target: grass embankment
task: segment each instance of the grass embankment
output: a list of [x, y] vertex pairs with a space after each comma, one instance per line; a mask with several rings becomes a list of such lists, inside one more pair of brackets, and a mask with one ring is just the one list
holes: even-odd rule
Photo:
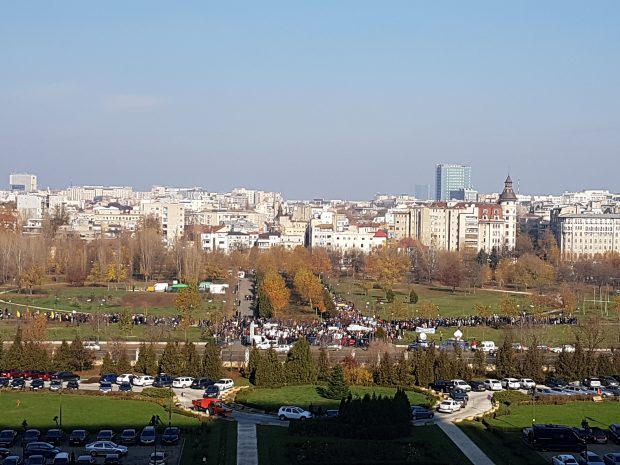
[[[128, 427], [140, 428], [148, 424], [153, 415], [159, 415], [162, 421], [167, 424], [168, 420], [168, 413], [163, 407], [153, 402], [134, 400], [121, 400], [96, 396], [30, 392], [19, 393], [9, 392], [0, 392], [0, 427], [20, 429], [24, 419], [29, 426], [35, 428], [46, 429], [55, 427], [54, 417], [60, 415], [60, 407], [62, 401], [62, 423], [63, 429], [84, 428], [92, 432], [103, 427], [118, 430]], [[201, 423], [195, 418], [172, 413], [172, 425], [184, 427], [197, 427]]]
[[222, 465], [235, 464], [237, 461], [236, 453], [237, 449], [237, 423], [230, 421], [212, 421], [200, 428], [200, 434], [186, 439], [185, 445], [181, 462], [182, 465], [189, 465], [202, 464], [203, 457], [206, 457], [206, 465]]
[[289, 435], [287, 428], [276, 426], [264, 426], [258, 425], [257, 430], [259, 465], [334, 464], [354, 464], [358, 465], [414, 463], [420, 465], [458, 464], [465, 465], [472, 464], [467, 458], [438, 427], [434, 426], [414, 428], [411, 437], [388, 441], [356, 440], [327, 437], [306, 437]]
[[459, 425], [468, 436], [496, 463], [509, 463], [513, 465], [541, 465], [545, 463], [542, 457], [522, 443], [521, 430], [535, 422], [541, 424], [545, 423], [560, 424], [571, 426], [580, 426], [583, 419], [587, 419], [591, 426], [596, 426], [606, 429], [611, 423], [617, 423], [620, 416], [620, 402], [604, 402], [598, 403], [583, 401], [585, 402], [574, 402], [558, 405], [510, 405], [510, 414], [485, 418], [490, 426], [490, 430], [486, 429], [481, 422], [464, 422]]
[[[338, 409], [340, 401], [321, 397], [317, 391], [317, 386], [313, 385], [304, 385], [302, 386], [288, 386], [280, 388], [251, 388], [242, 390], [237, 394], [236, 402], [269, 412], [275, 412], [283, 405], [294, 405], [307, 408], [311, 403], [315, 409], [320, 406], [323, 410], [330, 409]], [[372, 394], [393, 396], [396, 392], [396, 388], [378, 387], [369, 387], [358, 386], [350, 388], [353, 396], [363, 396], [366, 394]], [[413, 391], [406, 391], [411, 404], [418, 404], [425, 405], [429, 403], [429, 398], [424, 394]]]

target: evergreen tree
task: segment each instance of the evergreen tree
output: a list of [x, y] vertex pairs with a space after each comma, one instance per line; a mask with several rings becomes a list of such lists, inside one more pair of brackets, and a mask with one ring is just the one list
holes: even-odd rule
[[430, 347], [429, 349], [422, 351], [417, 351], [413, 353], [413, 358], [412, 362], [413, 374], [415, 380], [415, 384], [422, 387], [427, 387], [435, 380], [434, 369], [436, 355], [436, 351]]
[[110, 352], [106, 352], [102, 360], [102, 364], [99, 371], [100, 375], [102, 375], [110, 373], [117, 373], [116, 365], [113, 360], [111, 355]]
[[559, 377], [563, 379], [568, 379], [570, 380], [575, 379], [575, 370], [573, 364], [573, 358], [572, 354], [564, 350], [560, 352], [556, 360], [555, 367], [555, 374]]
[[0, 367], [2, 367], [6, 366], [4, 363], [4, 343], [2, 339], [0, 339]]
[[23, 369], [23, 349], [22, 334], [22, 330], [20, 326], [18, 326], [13, 342], [9, 348], [4, 355], [4, 361], [7, 367], [9, 367], [12, 369]]
[[184, 374], [195, 378], [200, 377], [201, 373], [201, 360], [197, 353], [195, 345], [191, 342], [186, 342], [181, 349], [181, 357], [183, 365], [182, 372]]
[[310, 352], [310, 346], [306, 338], [300, 338], [293, 346], [288, 353], [284, 368], [286, 375], [286, 381], [290, 384], [312, 384], [316, 382], [317, 376], [317, 369], [316, 364]]
[[71, 343], [69, 349], [71, 357], [71, 369], [81, 371], [90, 369], [93, 365], [94, 358], [92, 352], [85, 348], [81, 340], [77, 334], [74, 339]]
[[174, 376], [179, 376], [182, 372], [183, 365], [179, 351], [178, 343], [169, 341], [166, 345], [159, 361], [159, 372], [168, 374]]
[[285, 380], [285, 377], [283, 372], [281, 363], [277, 360], [277, 355], [273, 349], [269, 349], [265, 356], [261, 356], [255, 371], [254, 382], [256, 386], [265, 387], [279, 387], [283, 385]]
[[455, 374], [453, 368], [453, 364], [448, 354], [445, 350], [440, 350], [435, 358], [434, 371], [436, 380], [439, 379], [449, 380], [455, 378]]
[[146, 365], [146, 346], [145, 342], [141, 342], [141, 343], [138, 349], [138, 356], [136, 362], [134, 366], [134, 371], [139, 374], [146, 374], [147, 370]]
[[506, 337], [503, 342], [502, 346], [498, 349], [496, 357], [496, 372], [498, 378], [512, 377], [516, 375], [514, 360], [514, 351], [512, 347], [512, 342], [510, 338]]
[[393, 303], [395, 298], [395, 294], [393, 290], [391, 288], [387, 288], [385, 291], [386, 301], [389, 303]]
[[123, 348], [119, 356], [118, 360], [116, 364], [116, 369], [114, 373], [118, 374], [131, 373], [132, 367], [128, 357], [127, 352], [125, 348]]
[[56, 370], [63, 371], [72, 370], [72, 356], [69, 345], [64, 339], [61, 344], [56, 351], [53, 358], [53, 364]]
[[394, 371], [392, 362], [389, 353], [385, 352], [374, 372], [374, 382], [378, 385], [389, 386], [393, 384], [394, 376]]
[[[223, 373], [221, 354], [220, 348], [216, 344], [210, 343], [212, 344], [206, 344], [201, 363], [201, 375], [209, 378], [213, 380], [216, 380], [222, 377], [222, 371]], [[251, 352], [258, 351], [258, 349], [253, 348]], [[250, 361], [252, 358], [252, 354], [250, 354]]]
[[417, 294], [414, 289], [411, 289], [409, 295], [409, 303], [413, 304], [417, 304], [419, 298]]
[[318, 381], [322, 381], [322, 382], [326, 381], [329, 377], [330, 373], [330, 366], [329, 362], [328, 355], [323, 346], [319, 350], [319, 354], [317, 366], [317, 377]]
[[350, 395], [350, 388], [345, 378], [343, 368], [339, 365], [337, 365], [332, 368], [328, 379], [326, 388], [321, 391], [321, 394], [328, 399], [343, 399]]
[[579, 338], [576, 338], [575, 349], [570, 358], [574, 376], [572, 379], [582, 380], [591, 374], [591, 371], [595, 370], [597, 366], [592, 366], [591, 359], [592, 357], [590, 353], [586, 353]]
[[255, 378], [257, 369], [260, 364], [262, 360], [262, 357], [259, 351], [255, 346], [250, 351], [249, 355], [248, 364], [246, 370], [246, 375], [248, 379], [251, 383], [256, 385], [256, 381]]
[[596, 374], [600, 376], [610, 376], [615, 373], [613, 365], [613, 361], [611, 356], [607, 354], [603, 353], [599, 353], [596, 359]]
[[541, 382], [544, 380], [543, 365], [543, 355], [538, 347], [536, 338], [533, 338], [532, 342], [529, 347], [524, 356], [521, 372], [522, 376], [530, 378], [537, 382]]
[[486, 376], [487, 368], [487, 360], [486, 353], [481, 350], [476, 350], [474, 353], [474, 359], [473, 363], [474, 371], [477, 376], [482, 376], [482, 377]]
[[337, 316], [337, 309], [333, 299], [330, 293], [327, 289], [323, 289], [323, 301], [325, 310], [323, 312], [323, 317], [328, 319]]
[[51, 365], [49, 354], [45, 346], [39, 343], [31, 342], [25, 342], [23, 349], [23, 361], [24, 369], [31, 370], [49, 370]]
[[404, 353], [401, 353], [398, 361], [394, 367], [393, 372], [393, 383], [401, 387], [405, 387], [410, 386], [412, 381], [411, 370], [411, 366], [405, 358]]
[[141, 343], [138, 354], [138, 359], [134, 367], [134, 370], [136, 373], [149, 375], [153, 376], [157, 374], [157, 357], [152, 343], [147, 346], [145, 343]]
[[260, 318], [270, 318], [273, 314], [273, 308], [270, 300], [267, 294], [259, 287], [257, 299], [257, 313]]

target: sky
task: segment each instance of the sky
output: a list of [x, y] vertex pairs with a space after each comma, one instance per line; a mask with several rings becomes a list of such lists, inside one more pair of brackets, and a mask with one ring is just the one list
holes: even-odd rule
[[471, 164], [474, 187], [483, 192], [499, 192], [508, 171], [522, 193], [555, 193], [592, 188], [620, 191], [616, 170], [620, 156], [620, 7], [618, 0], [474, 1], [357, 0], [192, 2], [126, 1], [90, 2], [65, 0], [58, 2], [5, 2], [0, 15], [0, 185], [7, 184], [9, 172], [37, 173], [40, 186], [59, 188], [71, 185], [130, 185], [143, 191], [153, 185], [200, 186], [212, 191], [226, 191], [237, 186], [282, 192], [288, 198], [369, 198], [378, 193], [413, 194], [415, 184], [434, 184], [434, 167], [438, 162]]

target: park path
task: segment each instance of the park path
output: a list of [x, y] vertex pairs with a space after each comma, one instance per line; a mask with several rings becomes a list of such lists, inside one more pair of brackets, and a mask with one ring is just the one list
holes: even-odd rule
[[258, 465], [257, 433], [256, 427], [256, 423], [238, 422], [237, 437], [237, 465]]
[[463, 453], [471, 462], [474, 465], [495, 465], [493, 461], [454, 423], [450, 421], [438, 421], [437, 424], [442, 430]]

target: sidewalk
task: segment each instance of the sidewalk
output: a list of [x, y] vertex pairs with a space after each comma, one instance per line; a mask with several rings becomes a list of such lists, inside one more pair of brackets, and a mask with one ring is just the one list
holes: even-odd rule
[[488, 457], [458, 426], [451, 422], [447, 421], [448, 422], [437, 422], [437, 424], [444, 432], [455, 444], [472, 463], [474, 465], [496, 465]]
[[258, 465], [258, 458], [257, 439], [256, 424], [250, 423], [242, 423], [238, 422], [237, 441], [237, 465]]

